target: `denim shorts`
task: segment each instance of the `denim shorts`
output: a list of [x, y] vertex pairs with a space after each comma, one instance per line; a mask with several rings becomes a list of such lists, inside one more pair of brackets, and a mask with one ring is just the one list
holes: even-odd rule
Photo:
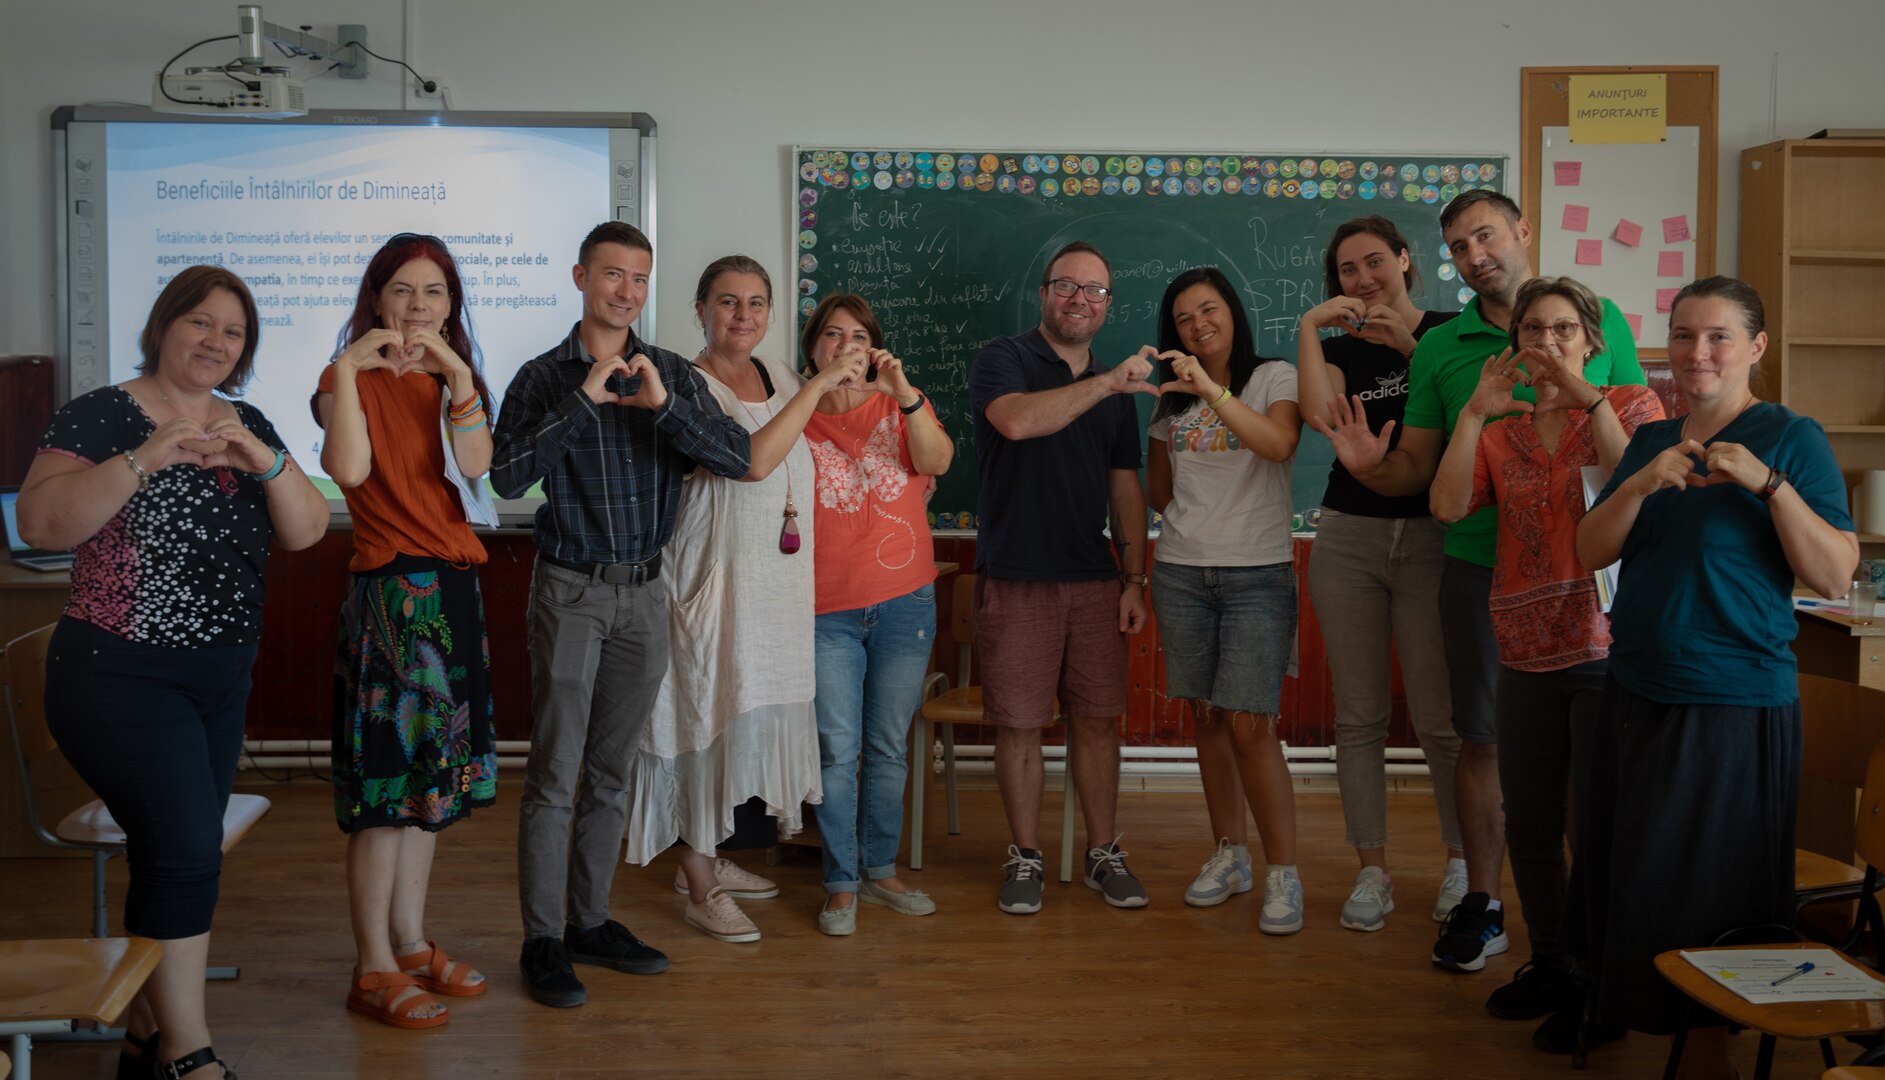
[[1275, 716], [1279, 711], [1282, 686], [1290, 661], [1297, 623], [1297, 588], [1293, 564], [1248, 567], [1197, 567], [1156, 561], [1151, 575], [1151, 602], [1158, 624], [1169, 697], [1205, 701], [1220, 709]]

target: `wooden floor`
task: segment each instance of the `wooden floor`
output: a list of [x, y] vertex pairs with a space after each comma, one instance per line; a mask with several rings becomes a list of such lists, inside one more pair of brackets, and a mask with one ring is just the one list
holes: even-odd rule
[[[580, 966], [590, 1002], [578, 1010], [546, 1010], [527, 999], [515, 966], [520, 942], [515, 880], [515, 787], [501, 789], [499, 806], [447, 831], [440, 844], [428, 933], [493, 981], [487, 996], [451, 1003], [453, 1022], [432, 1032], [397, 1032], [342, 1009], [352, 955], [342, 871], [343, 843], [322, 784], [241, 784], [275, 800], [275, 810], [226, 862], [211, 962], [242, 964], [240, 982], [210, 984], [207, 997], [218, 1050], [246, 1078], [599, 1077], [623, 1075], [742, 1077], [1048, 1076], [1501, 1078], [1570, 1075], [1568, 1061], [1531, 1048], [1532, 1023], [1490, 1019], [1482, 1002], [1527, 956], [1521, 921], [1511, 918], [1513, 949], [1476, 975], [1449, 974], [1430, 965], [1431, 909], [1441, 867], [1431, 798], [1411, 793], [1390, 798], [1398, 911], [1379, 934], [1342, 930], [1336, 919], [1355, 872], [1333, 793], [1298, 797], [1308, 925], [1295, 937], [1268, 938], [1255, 931], [1259, 890], [1211, 910], [1185, 907], [1181, 893], [1212, 847], [1198, 794], [1122, 794], [1123, 845], [1153, 897], [1147, 910], [1115, 911], [1079, 883], [1049, 885], [1045, 910], [1031, 918], [1000, 914], [993, 901], [1007, 842], [994, 792], [964, 792], [962, 836], [947, 837], [933, 814], [926, 869], [909, 877], [938, 900], [936, 915], [916, 919], [865, 906], [854, 938], [829, 939], [815, 931], [822, 872], [810, 851], [766, 871], [783, 885], [781, 897], [744, 905], [767, 936], [759, 944], [723, 945], [684, 925], [670, 859], [617, 874], [615, 916], [673, 957], [669, 973], [645, 978]], [[89, 860], [0, 861], [0, 902], [7, 937], [81, 936], [88, 923]], [[40, 1042], [33, 1059], [42, 1080], [111, 1076], [115, 1048]], [[1657, 1077], [1668, 1041], [1635, 1035], [1592, 1055], [1589, 1077]], [[1817, 1051], [1809, 1045], [1782, 1045], [1776, 1076], [1818, 1077]], [[114, 859], [110, 887], [116, 928], [125, 872]], [[1750, 1075], [1755, 1041], [1741, 1037], [1734, 1052]], [[1043, 819], [1055, 833], [1059, 796], [1050, 792]]]

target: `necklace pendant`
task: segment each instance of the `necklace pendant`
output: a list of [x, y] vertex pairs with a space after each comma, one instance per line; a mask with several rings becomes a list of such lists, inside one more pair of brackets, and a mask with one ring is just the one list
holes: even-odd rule
[[797, 512], [789, 496], [783, 515], [783, 523], [779, 539], [779, 550], [786, 555], [795, 554], [800, 550], [801, 544], [800, 534], [796, 522]]

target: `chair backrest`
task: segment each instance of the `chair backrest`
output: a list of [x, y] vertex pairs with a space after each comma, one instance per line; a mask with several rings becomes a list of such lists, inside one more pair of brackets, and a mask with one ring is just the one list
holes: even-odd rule
[[5, 673], [7, 711], [23, 766], [29, 767], [56, 747], [47, 725], [44, 709], [44, 698], [46, 683], [46, 660], [54, 625], [50, 624], [6, 643], [3, 660]]
[[1869, 867], [1885, 870], [1885, 740], [1881, 740], [1873, 749], [1869, 757], [1856, 825], [1856, 847], [1861, 860]]
[[1885, 737], [1885, 692], [1842, 680], [1804, 674], [1798, 677], [1802, 723], [1801, 775], [1796, 845], [1843, 862], [1854, 859], [1854, 816], [1861, 790], [1867, 782], [1867, 768], [1874, 746]]

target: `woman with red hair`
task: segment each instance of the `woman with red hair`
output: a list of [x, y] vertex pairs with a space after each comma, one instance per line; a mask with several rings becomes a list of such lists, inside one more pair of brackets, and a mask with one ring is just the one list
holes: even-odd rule
[[334, 683], [332, 760], [338, 824], [348, 835], [348, 884], [358, 960], [346, 1007], [396, 1028], [432, 1028], [448, 1021], [447, 1008], [432, 995], [469, 998], [487, 990], [485, 978], [468, 965], [451, 960], [423, 932], [424, 907], [437, 832], [496, 797], [488, 647], [476, 569], [487, 557], [467, 517], [479, 512], [475, 484], [491, 465], [492, 437], [460, 276], [448, 248], [435, 237], [404, 233], [391, 237], [368, 265], [334, 359], [322, 373], [312, 405], [325, 433], [321, 466], [342, 490], [353, 522], [352, 580], [342, 611]]

